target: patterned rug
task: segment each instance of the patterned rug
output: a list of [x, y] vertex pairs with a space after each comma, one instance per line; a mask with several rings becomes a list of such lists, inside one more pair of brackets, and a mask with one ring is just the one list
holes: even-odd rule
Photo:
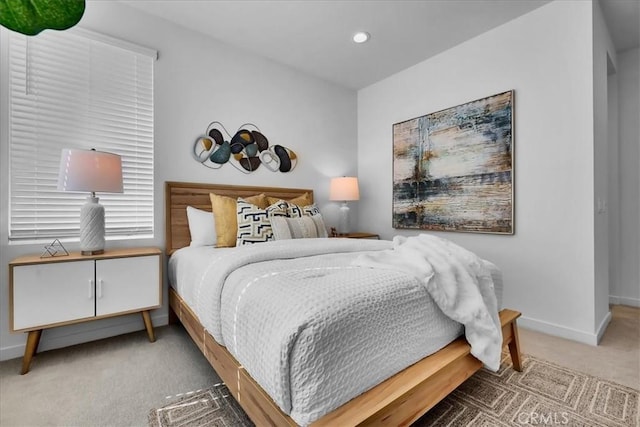
[[[509, 357], [504, 359], [500, 371], [495, 373], [482, 369], [415, 423], [413, 427], [466, 427], [531, 426], [640, 427], [639, 411], [640, 391], [594, 377], [526, 355], [523, 359], [524, 370], [520, 373], [513, 371]], [[235, 426], [241, 427], [253, 425], [223, 384], [185, 396], [170, 404], [150, 412], [149, 423], [150, 427]]]
[[253, 426], [253, 424], [233, 397], [225, 385], [221, 382], [208, 389], [187, 393], [163, 407], [151, 410], [148, 416], [149, 426], [154, 427], [236, 427]]
[[529, 356], [523, 356], [523, 372], [513, 371], [510, 358], [504, 357], [499, 371], [495, 373], [482, 369], [468, 380], [414, 424], [415, 427], [450, 426], [540, 426], [639, 427], [640, 392], [622, 385], [588, 375]]

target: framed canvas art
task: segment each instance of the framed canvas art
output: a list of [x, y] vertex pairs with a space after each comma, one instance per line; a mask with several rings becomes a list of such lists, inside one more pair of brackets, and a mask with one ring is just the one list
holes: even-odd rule
[[393, 227], [401, 229], [425, 229], [430, 230], [514, 234], [514, 211], [513, 174], [514, 170], [513, 137], [514, 91], [511, 90], [402, 122], [393, 125]]

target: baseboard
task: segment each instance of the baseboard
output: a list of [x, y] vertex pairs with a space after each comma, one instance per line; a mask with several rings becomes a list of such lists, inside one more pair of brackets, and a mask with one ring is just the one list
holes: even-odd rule
[[543, 321], [522, 316], [518, 320], [518, 325], [524, 328], [551, 335], [595, 346], [597, 346], [599, 340], [597, 334], [585, 332]]
[[[61, 348], [133, 332], [144, 330], [144, 325], [139, 317], [131, 316], [121, 318], [127, 320], [108, 326], [99, 326], [101, 321], [86, 323], [82, 325], [89, 325], [96, 324], [97, 328], [77, 332], [73, 332], [63, 335], [47, 337], [47, 331], [43, 331], [43, 337], [37, 352]], [[23, 357], [26, 344], [26, 338], [23, 344], [0, 348], [0, 361]], [[155, 327], [162, 326], [168, 324], [168, 313], [152, 316], [152, 322]]]
[[609, 303], [612, 305], [623, 305], [635, 307], [640, 307], [640, 299], [638, 298], [623, 297], [619, 296], [610, 295], [609, 298]]
[[607, 328], [612, 318], [612, 314], [609, 310], [600, 324], [597, 330], [597, 343], [599, 344], [601, 340], [603, 335]]

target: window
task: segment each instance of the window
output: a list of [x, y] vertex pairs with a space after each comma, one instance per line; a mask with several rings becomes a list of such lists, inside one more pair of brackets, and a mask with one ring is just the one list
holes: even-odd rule
[[79, 233], [79, 212], [88, 194], [57, 191], [57, 180], [61, 150], [65, 148], [93, 148], [122, 155], [124, 193], [117, 194], [97, 193], [106, 210], [106, 237], [153, 236], [153, 132], [154, 128], [153, 67], [157, 55], [155, 51], [76, 28], [64, 32], [46, 31], [35, 37], [28, 37], [12, 32], [3, 33], [8, 37], [8, 84], [9, 106], [8, 117], [10, 200], [9, 239], [13, 241], [77, 237]]

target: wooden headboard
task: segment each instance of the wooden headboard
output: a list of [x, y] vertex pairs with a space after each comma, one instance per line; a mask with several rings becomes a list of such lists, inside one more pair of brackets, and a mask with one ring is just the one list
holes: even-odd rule
[[180, 182], [165, 182], [165, 198], [166, 254], [171, 255], [175, 250], [189, 245], [191, 240], [187, 220], [186, 207], [190, 206], [204, 210], [211, 211], [211, 204], [209, 194], [213, 193], [234, 198], [241, 197], [246, 197], [262, 193], [270, 197], [286, 199], [291, 199], [308, 192], [313, 200], [313, 190], [308, 189], [244, 186], [198, 183]]

